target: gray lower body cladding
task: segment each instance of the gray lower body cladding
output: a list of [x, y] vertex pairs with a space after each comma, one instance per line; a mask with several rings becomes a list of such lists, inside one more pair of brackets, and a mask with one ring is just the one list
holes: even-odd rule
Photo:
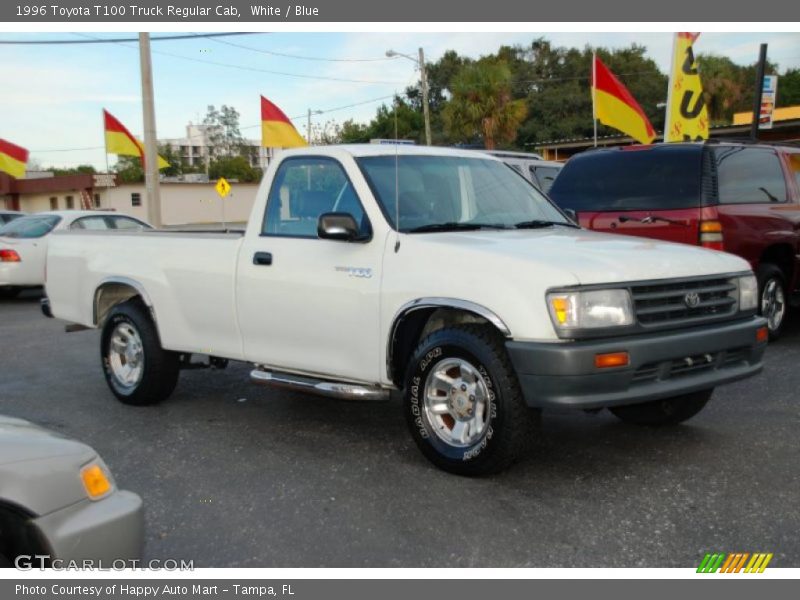
[[[757, 342], [756, 331], [767, 322], [759, 316], [746, 319], [693, 328], [610, 339], [545, 343], [539, 342], [509, 341], [506, 345], [520, 383], [527, 404], [533, 407], [566, 407], [589, 409], [637, 403], [665, 398], [710, 388], [760, 373], [766, 342]], [[595, 366], [595, 355], [613, 352], [629, 352], [630, 364], [624, 367], [600, 368]]]

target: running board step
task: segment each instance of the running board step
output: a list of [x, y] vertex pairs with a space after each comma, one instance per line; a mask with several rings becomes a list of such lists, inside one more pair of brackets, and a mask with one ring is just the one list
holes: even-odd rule
[[304, 392], [338, 399], [360, 401], [384, 401], [389, 399], [389, 389], [379, 387], [353, 383], [339, 382], [280, 372], [270, 371], [255, 368], [250, 374], [251, 382], [272, 387]]

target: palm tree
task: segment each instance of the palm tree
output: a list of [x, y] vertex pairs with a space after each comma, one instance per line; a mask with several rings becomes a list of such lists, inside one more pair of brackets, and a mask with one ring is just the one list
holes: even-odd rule
[[476, 63], [465, 65], [453, 79], [450, 88], [452, 96], [443, 109], [443, 116], [446, 132], [453, 138], [467, 140], [481, 136], [486, 149], [494, 149], [498, 145], [512, 142], [516, 137], [519, 128], [527, 116], [527, 106], [524, 99], [514, 99], [512, 92], [512, 73], [506, 62], [492, 62], [483, 60]]

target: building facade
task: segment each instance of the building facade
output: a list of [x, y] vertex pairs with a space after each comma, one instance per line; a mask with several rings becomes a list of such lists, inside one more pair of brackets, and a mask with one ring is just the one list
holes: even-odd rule
[[[189, 122], [186, 127], [186, 136], [182, 138], [168, 138], [157, 141], [161, 145], [170, 146], [180, 157], [184, 165], [205, 171], [211, 158], [207, 127], [205, 125]], [[274, 156], [274, 148], [262, 148], [260, 140], [247, 139], [245, 142], [248, 149], [248, 156], [251, 166], [265, 169]]]
[[[146, 189], [144, 183], [116, 185], [115, 175], [98, 174], [41, 177], [34, 179], [14, 179], [0, 172], [0, 209], [16, 210], [32, 213], [54, 210], [85, 209], [108, 210], [130, 215], [146, 221], [148, 217]], [[231, 194], [222, 200], [216, 192], [213, 183], [183, 182], [160, 183], [162, 221], [163, 225], [172, 226], [229, 223], [243, 223], [248, 220], [259, 184], [231, 182]]]

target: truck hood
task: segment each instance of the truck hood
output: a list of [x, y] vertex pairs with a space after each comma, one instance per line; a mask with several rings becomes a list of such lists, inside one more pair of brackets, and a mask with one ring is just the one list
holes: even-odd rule
[[554, 227], [536, 230], [451, 232], [431, 234], [414, 234], [422, 245], [446, 245], [465, 256], [474, 253], [497, 255], [499, 272], [503, 266], [523, 262], [571, 273], [575, 279], [574, 284], [598, 284], [710, 275], [746, 271], [750, 270], [750, 265], [739, 257], [723, 252], [687, 245], [629, 236], [606, 234], [574, 228]]

